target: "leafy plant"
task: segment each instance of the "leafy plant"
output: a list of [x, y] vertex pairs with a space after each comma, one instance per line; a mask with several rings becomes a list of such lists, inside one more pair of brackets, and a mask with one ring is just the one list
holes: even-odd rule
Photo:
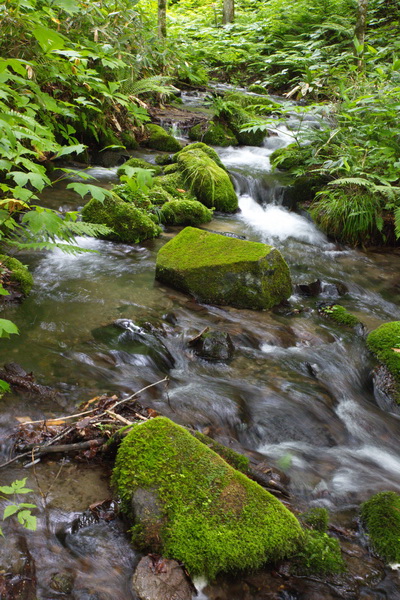
[[[3, 512], [3, 521], [11, 516], [15, 516], [20, 524], [25, 528], [31, 530], [36, 530], [37, 523], [36, 516], [32, 515], [31, 509], [37, 508], [35, 504], [23, 502], [19, 502], [19, 495], [26, 495], [34, 490], [25, 487], [27, 477], [21, 480], [16, 480], [8, 486], [0, 486], [0, 494], [6, 494], [0, 497], [4, 500], [9, 500], [8, 496], [13, 496], [13, 502], [7, 504]], [[2, 530], [0, 527], [0, 536], [4, 535]]]

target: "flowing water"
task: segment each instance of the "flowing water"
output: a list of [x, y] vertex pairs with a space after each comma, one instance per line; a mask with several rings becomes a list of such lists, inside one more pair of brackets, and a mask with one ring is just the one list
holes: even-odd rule
[[[317, 313], [317, 301], [339, 302], [359, 317], [368, 331], [387, 321], [400, 319], [399, 252], [363, 252], [331, 244], [306, 216], [289, 211], [284, 205], [288, 179], [284, 174], [271, 174], [269, 157], [274, 148], [290, 142], [290, 131], [282, 127], [279, 136], [267, 138], [264, 148], [247, 147], [219, 149], [221, 158], [231, 173], [240, 195], [240, 213], [217, 217], [206, 226], [209, 230], [233, 233], [277, 246], [287, 259], [295, 284], [321, 280], [321, 294], [316, 298], [291, 297], [288, 305], [265, 313], [203, 305], [154, 281], [156, 251], [179, 229], [168, 229], [160, 239], [133, 246], [83, 238], [78, 243], [93, 252], [72, 256], [56, 251], [22, 257], [34, 272], [35, 286], [31, 296], [20, 306], [7, 309], [2, 316], [14, 320], [21, 334], [1, 343], [0, 363], [16, 362], [35, 374], [40, 383], [57, 387], [63, 394], [59, 401], [42, 401], [10, 393], [2, 402], [0, 448], [2, 461], [7, 459], [11, 443], [9, 436], [21, 416], [36, 419], [74, 412], [77, 403], [100, 393], [128, 394], [169, 375], [169, 388], [152, 388], [142, 396], [142, 403], [182, 424], [208, 431], [217, 439], [236, 448], [257, 451], [290, 477], [290, 490], [299, 505], [327, 506], [335, 523], [348, 525], [354, 517], [357, 506], [373, 492], [387, 489], [400, 491], [400, 417], [381, 408], [374, 396], [371, 378], [372, 363], [362, 333], [341, 328]], [[138, 557], [126, 541], [124, 532], [118, 525], [85, 521], [79, 516], [90, 504], [109, 496], [107, 477], [100, 467], [50, 462], [36, 464], [35, 473], [15, 464], [2, 471], [2, 483], [26, 476], [39, 506], [39, 530], [27, 537], [39, 584], [37, 598], [43, 600], [58, 597], [49, 585], [53, 575], [62, 571], [74, 579], [74, 591], [67, 597], [82, 600], [134, 598], [127, 582]], [[229, 332], [236, 348], [233, 360], [227, 364], [207, 362], [194, 356], [187, 341], [206, 327]], [[48, 206], [77, 209], [81, 201], [60, 182], [43, 200]], [[0, 549], [0, 568], [7, 572], [10, 562], [21, 552], [16, 541]], [[115, 180], [115, 172], [99, 168], [91, 170], [103, 186]], [[150, 322], [164, 334], [151, 338], [136, 324]], [[108, 326], [119, 319], [121, 331]], [[9, 539], [19, 539], [15, 531], [9, 530]]]

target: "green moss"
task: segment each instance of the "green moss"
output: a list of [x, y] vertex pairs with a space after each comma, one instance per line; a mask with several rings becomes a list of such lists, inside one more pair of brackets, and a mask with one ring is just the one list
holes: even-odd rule
[[272, 168], [277, 168], [289, 171], [305, 165], [308, 159], [310, 159], [312, 155], [312, 146], [300, 146], [295, 143], [293, 143], [285, 147], [276, 149], [270, 156], [270, 160]]
[[151, 201], [146, 193], [140, 190], [132, 190], [130, 186], [126, 184], [122, 184], [113, 187], [112, 191], [121, 199], [126, 202], [132, 203], [136, 207], [144, 210], [148, 210], [152, 205]]
[[169, 194], [172, 198], [176, 199], [185, 200], [196, 200], [196, 197], [191, 192], [188, 185], [187, 186], [180, 172], [179, 171], [172, 173], [155, 178], [153, 190], [154, 189], [160, 188]]
[[396, 401], [400, 404], [400, 352], [396, 352], [393, 348], [400, 348], [400, 321], [394, 321], [382, 325], [370, 333], [367, 338], [367, 346], [375, 355], [380, 362], [383, 363], [395, 380], [397, 391], [395, 394]]
[[162, 151], [171, 152], [176, 152], [181, 149], [181, 145], [179, 141], [171, 135], [166, 132], [162, 127], [152, 124], [148, 124], [146, 128], [148, 134], [148, 138], [145, 142], [144, 145], [151, 148]]
[[237, 470], [247, 474], [249, 469], [249, 460], [247, 456], [242, 455], [207, 436], [199, 432], [195, 432], [193, 435], [201, 442], [210, 448], [225, 460], [230, 465]]
[[301, 552], [296, 556], [293, 564], [295, 572], [303, 574], [315, 574], [322, 575], [343, 573], [346, 569], [341, 553], [340, 546], [338, 540], [318, 531], [307, 531], [305, 544]]
[[369, 534], [371, 544], [376, 553], [384, 560], [391, 563], [400, 563], [400, 496], [394, 492], [386, 491], [374, 495], [367, 501], [361, 505], [360, 514], [362, 520]]
[[258, 146], [262, 146], [264, 139], [267, 134], [263, 131], [260, 130], [247, 132], [242, 131], [242, 127], [253, 120], [255, 116], [255, 114], [249, 110], [236, 106], [238, 107], [231, 107], [229, 111], [225, 112], [223, 115], [229, 124], [236, 137], [241, 145]]
[[161, 222], [170, 225], [199, 225], [211, 221], [213, 216], [213, 211], [207, 208], [201, 203], [197, 201], [185, 200], [175, 200], [163, 204], [161, 211]]
[[174, 162], [173, 156], [172, 156], [169, 154], [159, 154], [155, 156], [155, 163], [158, 165], [168, 165]]
[[29, 294], [33, 285], [33, 278], [27, 267], [21, 263], [18, 259], [1, 254], [0, 257], [0, 272], [2, 266], [10, 271], [10, 279], [17, 283], [22, 293], [26, 296]]
[[140, 168], [143, 169], [152, 170], [154, 175], [159, 175], [162, 171], [161, 166], [150, 163], [144, 159], [132, 157], [117, 169], [117, 175], [120, 177], [126, 173], [126, 167]]
[[199, 201], [209, 208], [214, 208], [219, 211], [224, 212], [234, 212], [238, 207], [238, 200], [232, 183], [227, 173], [223, 170], [202, 150], [198, 148], [194, 148], [178, 154], [177, 161], [184, 180]]
[[164, 246], [158, 253], [156, 265], [156, 276], [159, 280], [194, 296], [202, 301], [220, 305], [228, 304], [241, 308], [248, 308], [259, 310], [271, 308], [290, 296], [292, 290], [289, 269], [281, 254], [273, 247], [260, 243], [241, 240], [193, 228], [187, 227]]
[[113, 233], [107, 236], [107, 239], [130, 243], [135, 243], [156, 237], [161, 233], [161, 228], [153, 222], [149, 216], [142, 210], [122, 200], [115, 198], [107, 198], [102, 202], [92, 198], [82, 209], [82, 219], [87, 222], [100, 224], [104, 224], [113, 229]]
[[330, 305], [319, 309], [322, 314], [328, 317], [339, 325], [354, 327], [361, 324], [360, 323], [359, 319], [353, 315], [346, 309], [340, 305]]
[[131, 150], [135, 150], [139, 148], [139, 145], [133, 133], [126, 131], [128, 132], [124, 132], [120, 133], [120, 135], [121, 141], [126, 148]]
[[174, 200], [174, 197], [161, 187], [155, 186], [148, 192], [148, 198], [151, 203], [156, 206], [160, 206], [167, 202]]
[[328, 527], [329, 514], [327, 508], [318, 507], [314, 507], [306, 512], [299, 515], [300, 521], [315, 530], [322, 532], [326, 532]]
[[214, 121], [206, 123], [200, 123], [196, 125], [189, 130], [189, 138], [192, 140], [197, 140], [209, 144], [225, 147], [238, 145], [238, 141], [235, 135], [228, 127], [224, 126], [221, 123], [213, 122]]
[[248, 91], [252, 93], [254, 93], [262, 95], [266, 95], [268, 94], [268, 90], [263, 86], [259, 84], [253, 84], [248, 87]]
[[[252, 96], [241, 92], [231, 92], [226, 94], [224, 98], [227, 101], [232, 102], [243, 108], [249, 110], [250, 112], [254, 112], [254, 106], [261, 106], [265, 109], [271, 108], [271, 112], [281, 111], [281, 105], [268, 97], [262, 98]], [[262, 112], [265, 114], [265, 111]]]
[[163, 170], [163, 173], [167, 175], [168, 174], [175, 173], [179, 171], [178, 165], [175, 163], [167, 165], [166, 165]]
[[118, 452], [113, 478], [121, 498], [123, 509], [130, 513], [132, 495], [137, 490], [147, 490], [156, 495], [160, 515], [155, 519], [144, 519], [133, 528], [133, 541], [142, 548], [154, 548], [154, 544], [163, 555], [183, 562], [191, 575], [203, 574], [212, 578], [219, 572], [257, 568], [267, 561], [274, 561], [294, 553], [304, 536], [295, 517], [274, 497], [244, 475], [230, 467], [223, 459], [181, 427], [160, 416], [142, 424], [135, 426], [122, 443]]
[[211, 158], [218, 166], [224, 170], [226, 169], [221, 160], [217, 152], [212, 148], [206, 144], [202, 142], [195, 142], [184, 147], [179, 153], [175, 154], [173, 158], [174, 162], [178, 161], [177, 160], [179, 155], [186, 152], [194, 150], [201, 150]]

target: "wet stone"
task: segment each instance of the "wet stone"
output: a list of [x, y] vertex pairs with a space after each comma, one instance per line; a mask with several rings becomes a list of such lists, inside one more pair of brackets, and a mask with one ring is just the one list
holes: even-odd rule
[[57, 592], [64, 594], [70, 594], [73, 588], [73, 582], [74, 578], [71, 574], [63, 573], [56, 573], [51, 576], [50, 588]]
[[203, 359], [211, 361], [227, 361], [232, 358], [234, 350], [234, 346], [230, 336], [228, 333], [219, 331], [208, 330], [203, 332], [198, 336], [189, 341], [189, 345], [193, 348], [196, 354]]
[[141, 559], [133, 576], [132, 583], [133, 590], [141, 600], [192, 600], [193, 588], [185, 573], [179, 563], [175, 561], [154, 555], [149, 555]]

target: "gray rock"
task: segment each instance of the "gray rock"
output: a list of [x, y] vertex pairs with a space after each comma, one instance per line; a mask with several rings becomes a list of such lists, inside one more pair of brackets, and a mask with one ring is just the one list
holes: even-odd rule
[[192, 600], [193, 589], [181, 566], [176, 561], [152, 555], [149, 555], [141, 559], [133, 576], [132, 583], [133, 590], [141, 600]]

